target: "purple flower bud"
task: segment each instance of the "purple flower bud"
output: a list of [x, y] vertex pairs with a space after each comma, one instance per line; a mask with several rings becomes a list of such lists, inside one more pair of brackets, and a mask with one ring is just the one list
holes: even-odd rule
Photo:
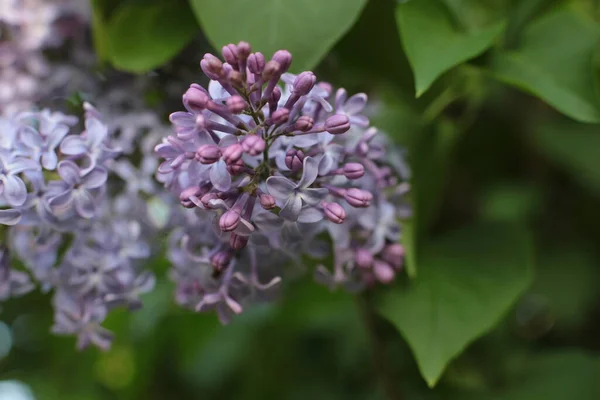
[[238, 143], [228, 146], [223, 152], [223, 160], [228, 164], [233, 164], [239, 160], [240, 160], [243, 154], [243, 150], [242, 146]]
[[285, 163], [288, 168], [293, 171], [297, 171], [302, 169], [305, 155], [301, 150], [291, 149], [287, 151], [285, 159]]
[[200, 200], [203, 206], [207, 209], [212, 209], [212, 207], [209, 203], [213, 200], [217, 200], [218, 198], [217, 194], [215, 193], [208, 193], [204, 195], [203, 195]]
[[260, 203], [263, 208], [267, 210], [271, 210], [271, 209], [275, 208], [276, 204], [275, 198], [272, 195], [264, 193], [261, 193], [259, 196]]
[[226, 212], [220, 217], [219, 221], [219, 225], [220, 229], [224, 232], [230, 232], [236, 229], [240, 222], [241, 217], [239, 211], [233, 209]]
[[325, 123], [325, 129], [330, 133], [335, 135], [340, 134], [347, 132], [350, 128], [350, 122], [349, 117], [343, 114], [337, 114], [328, 118]]
[[227, 63], [229, 63], [233, 68], [237, 70], [238, 68], [238, 49], [236, 45], [234, 44], [228, 44], [228, 45], [222, 47], [222, 53], [223, 57]]
[[370, 192], [363, 190], [355, 188], [349, 188], [344, 194], [345, 199], [351, 206], [356, 207], [366, 207], [370, 206], [370, 202], [374, 196]]
[[229, 264], [231, 260], [232, 256], [230, 252], [223, 251], [219, 251], [211, 257], [210, 261], [215, 270], [219, 272], [223, 271]]
[[195, 157], [200, 163], [205, 164], [212, 164], [216, 162], [220, 159], [221, 155], [221, 151], [218, 146], [214, 145], [206, 144], [198, 147]]
[[338, 224], [342, 224], [346, 217], [346, 213], [342, 206], [336, 203], [330, 203], [324, 202], [322, 203], [324, 214], [327, 219], [334, 223]]
[[242, 145], [243, 151], [246, 152], [252, 156], [255, 156], [262, 153], [265, 149], [266, 145], [265, 141], [260, 136], [256, 135], [249, 135], [243, 140]]
[[227, 165], [227, 171], [232, 175], [236, 176], [241, 174], [246, 170], [246, 166], [241, 158], [240, 159], [233, 163]]
[[226, 104], [230, 112], [234, 114], [239, 114], [243, 112], [248, 106], [247, 104], [242, 97], [238, 95], [234, 95], [227, 99]]
[[232, 233], [230, 237], [230, 246], [235, 250], [240, 250], [244, 248], [247, 245], [248, 241], [248, 237], [239, 235], [234, 233]]
[[355, 253], [355, 258], [356, 264], [361, 268], [365, 268], [363, 269], [369, 268], [372, 266], [373, 262], [373, 257], [372, 253], [368, 250], [363, 248], [359, 248]]
[[242, 74], [238, 71], [237, 70], [233, 70], [227, 73], [227, 80], [234, 86], [240, 87], [243, 86], [244, 81], [243, 80]]
[[352, 180], [361, 178], [364, 174], [365, 173], [365, 169], [363, 165], [359, 163], [346, 163], [348, 164], [344, 165], [343, 170], [345, 177]]
[[263, 78], [266, 81], [270, 80], [281, 75], [281, 68], [279, 63], [275, 61], [271, 60], [266, 63], [266, 64], [263, 71]]
[[200, 86], [196, 84], [192, 84], [183, 96], [183, 100], [184, 104], [188, 106], [191, 110], [196, 112], [200, 112], [205, 109], [209, 100], [209, 96], [207, 94]]
[[387, 245], [384, 249], [382, 253], [382, 258], [394, 267], [399, 268], [403, 264], [405, 253], [404, 247], [401, 244], [395, 243], [393, 244]]
[[259, 52], [251, 54], [250, 54], [248, 58], [248, 68], [250, 72], [254, 74], [260, 75], [262, 74], [265, 67], [265, 58], [263, 54]]
[[393, 268], [387, 263], [383, 261], [379, 260], [375, 260], [373, 263], [373, 272], [377, 280], [384, 284], [389, 284], [394, 280], [395, 276], [395, 272]]
[[299, 74], [294, 81], [293, 85], [293, 89], [296, 94], [300, 96], [306, 95], [311, 91], [314, 86], [316, 82], [316, 77], [313, 72], [306, 71]]
[[250, 54], [251, 52], [251, 48], [250, 44], [244, 41], [240, 41], [237, 46], [238, 54], [238, 59], [241, 60], [246, 60]]
[[292, 56], [290, 52], [286, 50], [280, 50], [276, 52], [275, 52], [272, 58], [272, 60], [273, 60], [279, 63], [281, 72], [282, 73], [286, 72], [289, 68], [292, 62]]
[[196, 186], [192, 186], [183, 190], [180, 195], [180, 201], [183, 206], [187, 208], [193, 208], [197, 206], [190, 198], [194, 197], [198, 198], [204, 194], [204, 192], [201, 187]]
[[299, 131], [306, 132], [313, 128], [314, 122], [314, 121], [311, 117], [304, 115], [299, 117], [296, 121], [294, 128]]
[[279, 87], [275, 87], [272, 92], [270, 100], [271, 101], [276, 104], [278, 103], [281, 98], [282, 93]]
[[213, 55], [209, 53], [204, 55], [203, 60], [201, 60], [200, 65], [202, 70], [209, 78], [213, 80], [217, 80], [223, 77], [223, 62]]
[[278, 125], [282, 124], [288, 121], [290, 113], [290, 111], [289, 110], [285, 108], [281, 108], [281, 109], [276, 110], [272, 115], [273, 122]]

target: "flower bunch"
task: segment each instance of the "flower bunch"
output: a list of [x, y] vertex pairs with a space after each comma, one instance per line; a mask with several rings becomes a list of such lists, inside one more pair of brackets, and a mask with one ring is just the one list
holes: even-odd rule
[[[0, 299], [22, 295], [38, 285], [44, 291], [54, 290], [55, 324], [53, 329], [56, 333], [77, 335], [79, 348], [92, 343], [102, 348], [109, 347], [111, 334], [100, 326], [110, 309], [121, 304], [136, 310], [140, 305], [139, 295], [152, 289], [155, 275], [140, 269], [140, 261], [150, 256], [149, 231], [139, 214], [123, 208], [122, 203], [129, 204], [143, 192], [150, 194], [154, 188], [142, 187], [138, 180], [135, 188], [117, 177], [127, 177], [126, 171], [137, 171], [137, 167], [117, 158], [122, 154], [118, 144], [122, 141], [102, 122], [100, 113], [87, 103], [83, 132], [77, 129], [78, 118], [51, 111], [18, 113], [13, 117], [0, 119], [0, 231], [7, 240], [0, 243]], [[10, 266], [17, 259], [25, 268], [24, 272]]]
[[269, 61], [259, 52], [252, 52], [248, 43], [223, 46], [222, 53], [225, 63], [211, 53], [204, 56], [199, 66], [210, 80], [208, 90], [193, 83], [182, 97], [186, 111], [170, 114], [175, 133], [156, 146], [156, 153], [164, 160], [158, 168], [158, 178], [190, 212], [187, 223], [173, 233], [170, 253], [179, 302], [200, 311], [216, 308], [222, 321], [226, 322], [234, 314], [242, 312], [242, 303], [281, 281], [278, 268], [283, 257], [298, 260], [304, 255], [318, 256], [323, 254], [322, 233], [329, 232], [334, 248], [336, 269], [330, 274], [323, 265], [317, 269], [318, 280], [328, 284], [361, 287], [375, 281], [389, 283], [403, 264], [403, 249], [398, 243], [400, 233], [398, 199], [407, 191], [406, 176], [402, 162], [392, 162], [400, 156], [390, 152], [386, 140], [372, 127], [363, 112], [368, 102], [365, 94], [348, 95], [343, 88], [334, 93], [332, 85], [318, 81], [310, 70], [296, 75], [288, 73], [293, 56], [286, 50], [277, 51]]

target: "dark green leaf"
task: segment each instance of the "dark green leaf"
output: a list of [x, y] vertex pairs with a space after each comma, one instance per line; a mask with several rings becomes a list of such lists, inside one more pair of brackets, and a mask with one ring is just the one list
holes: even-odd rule
[[187, 3], [181, 0], [164, 2], [138, 3], [125, 3], [116, 10], [108, 25], [108, 49], [111, 62], [119, 69], [137, 73], [146, 72], [162, 65], [176, 55], [192, 38], [198, 31], [198, 26]]
[[471, 342], [491, 329], [531, 282], [531, 248], [528, 235], [523, 229], [506, 224], [488, 224], [467, 228], [448, 234], [440, 240], [423, 246], [419, 255], [419, 275], [409, 289], [396, 288], [384, 294], [379, 305], [379, 312], [394, 324], [403, 335], [413, 351], [422, 374], [430, 386], [435, 385], [448, 363], [459, 354]]
[[490, 47], [503, 30], [504, 23], [495, 23], [486, 27], [465, 31], [456, 26], [449, 11], [440, 0], [419, 0], [398, 4], [396, 16], [402, 42], [415, 76], [415, 87], [417, 97], [423, 94], [440, 75], [453, 67], [478, 55]]
[[268, 57], [279, 49], [286, 49], [292, 52], [295, 60], [292, 69], [296, 71], [314, 68], [346, 31], [354, 24], [367, 0], [265, 0], [258, 2], [243, 0], [218, 1], [214, 0], [189, 0], [206, 35], [217, 49], [229, 43], [236, 43], [242, 40], [249, 42], [255, 50], [262, 52]]
[[521, 38], [521, 45], [517, 50], [498, 53], [493, 59], [491, 68], [496, 77], [523, 90], [530, 92], [541, 98], [559, 111], [575, 119], [586, 122], [600, 122], [600, 101], [596, 88], [596, 79], [594, 69], [594, 60], [596, 49], [600, 39], [600, 30], [596, 24], [583, 15], [567, 8], [563, 8], [553, 12], [537, 20], [528, 27]]

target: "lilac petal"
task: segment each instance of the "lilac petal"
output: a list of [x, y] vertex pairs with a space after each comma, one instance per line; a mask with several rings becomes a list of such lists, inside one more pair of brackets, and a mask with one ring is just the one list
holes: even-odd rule
[[81, 155], [87, 153], [87, 148], [85, 144], [82, 139], [78, 136], [68, 136], [60, 143], [60, 151], [66, 155]]
[[82, 178], [81, 186], [87, 189], [94, 189], [98, 188], [102, 186], [106, 183], [108, 175], [107, 170], [101, 167], [96, 167]]
[[47, 138], [47, 145], [49, 149], [55, 149], [60, 143], [69, 131], [69, 127], [65, 125], [59, 125], [53, 129]]
[[67, 208], [71, 203], [73, 199], [73, 192], [70, 188], [62, 193], [53, 197], [49, 199], [48, 203], [51, 208]]
[[47, 170], [52, 171], [57, 168], [58, 159], [57, 155], [52, 151], [47, 151], [43, 153], [42, 154], [41, 160], [42, 166]]
[[309, 94], [309, 98], [314, 101], [318, 102], [323, 108], [326, 112], [331, 112], [333, 109], [332, 105], [324, 98], [320, 96], [310, 96]]
[[304, 208], [300, 213], [298, 217], [298, 222], [303, 223], [315, 223], [321, 221], [324, 217], [322, 212], [317, 209], [313, 207], [307, 207], [309, 208]]
[[280, 217], [291, 221], [295, 221], [297, 220], [302, 208], [302, 198], [296, 194], [292, 194], [288, 199], [286, 203], [279, 213]]
[[231, 186], [231, 177], [227, 170], [226, 164], [223, 160], [219, 160], [216, 164], [214, 164], [210, 170], [209, 176], [212, 183], [215, 188], [220, 191], [227, 191]]
[[181, 112], [175, 112], [169, 115], [169, 121], [178, 126], [185, 127], [195, 127], [195, 122], [194, 117], [192, 113], [185, 112], [179, 111]]
[[284, 220], [277, 215], [268, 211], [264, 211], [257, 214], [252, 218], [254, 222], [261, 231], [268, 232], [272, 232], [280, 230], [284, 221]]
[[348, 99], [344, 105], [343, 109], [347, 114], [352, 115], [356, 114], [362, 111], [365, 107], [367, 103], [367, 95], [364, 93], [359, 93], [352, 96]]
[[345, 89], [341, 88], [336, 92], [335, 101], [335, 106], [336, 110], [341, 110], [344, 104], [346, 103], [347, 99], [347, 92]]
[[12, 175], [8, 175], [1, 178], [0, 179], [4, 186], [3, 193], [9, 205], [15, 207], [22, 206], [25, 202], [27, 198], [27, 189], [25, 184], [19, 177]]
[[308, 204], [314, 206], [316, 205], [326, 197], [328, 193], [328, 190], [324, 188], [309, 188], [301, 191], [299, 196]]
[[350, 117], [350, 123], [353, 125], [365, 128], [369, 126], [370, 122], [368, 118], [366, 116], [362, 115], [354, 115]]
[[235, 228], [235, 233], [242, 236], [250, 236], [255, 229], [253, 225], [248, 221], [246, 219], [242, 218], [241, 220], [240, 218], [240, 223], [236, 229]]
[[177, 157], [181, 152], [175, 148], [175, 147], [168, 143], [161, 143], [155, 147], [155, 151], [160, 158], [171, 159]]
[[58, 165], [57, 169], [59, 174], [63, 181], [65, 181], [68, 185], [73, 186], [81, 181], [80, 174], [80, 170], [78, 166], [73, 162], [69, 160], [62, 160]]
[[35, 161], [27, 158], [16, 158], [8, 165], [6, 167], [10, 172], [12, 174], [17, 174], [22, 172], [27, 171], [39, 170], [40, 168], [39, 164]]
[[225, 296], [224, 298], [227, 305], [234, 313], [238, 314], [242, 313], [243, 310], [240, 304], [234, 300], [230, 297], [229, 296]]
[[303, 164], [303, 171], [302, 176], [300, 180], [297, 184], [297, 187], [303, 189], [307, 188], [314, 183], [318, 175], [319, 169], [319, 162], [315, 158], [311, 157], [305, 157]]
[[283, 200], [288, 198], [294, 191], [296, 186], [293, 182], [286, 178], [281, 176], [272, 176], [267, 179], [266, 183], [268, 192], [273, 196], [278, 199]]
[[33, 149], [40, 149], [43, 145], [43, 139], [39, 132], [30, 126], [25, 126], [20, 132], [20, 137], [22, 142], [27, 146]]
[[135, 280], [136, 289], [138, 293], [147, 293], [153, 290], [155, 286], [156, 282], [156, 277], [152, 272], [148, 271], [143, 271]]
[[86, 141], [90, 149], [96, 148], [102, 144], [106, 137], [107, 133], [107, 126], [95, 118], [89, 118], [85, 121], [86, 133]]
[[111, 346], [114, 336], [111, 332], [99, 326], [95, 331], [89, 333], [89, 340], [99, 348], [102, 350], [108, 350]]
[[12, 226], [17, 224], [20, 222], [22, 214], [19, 210], [12, 209], [9, 209], [5, 210], [0, 210], [0, 225], [5, 225]]
[[96, 212], [96, 205], [95, 201], [93, 197], [86, 189], [75, 191], [73, 196], [74, 204], [76, 210], [79, 215], [84, 218], [89, 219], [93, 218]]
[[238, 142], [238, 140], [236, 136], [234, 135], [227, 135], [220, 139], [218, 146], [222, 148], [231, 146], [231, 145], [239, 143]]

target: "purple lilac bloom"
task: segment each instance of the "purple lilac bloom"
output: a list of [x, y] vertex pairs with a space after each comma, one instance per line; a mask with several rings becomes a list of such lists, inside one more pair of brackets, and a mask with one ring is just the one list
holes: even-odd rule
[[335, 259], [333, 272], [321, 265], [316, 271], [317, 280], [331, 286], [341, 285], [354, 290], [379, 282], [388, 284], [402, 268], [404, 253], [398, 242], [401, 232], [399, 221], [407, 176], [388, 161], [393, 153], [385, 138], [372, 127], [364, 113], [368, 97], [363, 93], [349, 96], [343, 88], [334, 93], [330, 84], [319, 82], [310, 70], [297, 75], [288, 73], [293, 56], [285, 50], [277, 51], [269, 61], [260, 53], [253, 53], [246, 42], [223, 47], [224, 62], [209, 53], [204, 56], [199, 66], [211, 81], [206, 90], [194, 82], [182, 97], [185, 110], [170, 115], [174, 133], [156, 146], [155, 151], [163, 161], [157, 169], [157, 177], [182, 205], [187, 217], [185, 224], [174, 231], [171, 237], [169, 257], [173, 265], [171, 276], [177, 283], [177, 302], [198, 311], [215, 310], [223, 322], [242, 312], [248, 302], [267, 297], [281, 280], [282, 271], [277, 267], [289, 261], [300, 264], [303, 254], [322, 256], [320, 235], [327, 232], [331, 238]]

